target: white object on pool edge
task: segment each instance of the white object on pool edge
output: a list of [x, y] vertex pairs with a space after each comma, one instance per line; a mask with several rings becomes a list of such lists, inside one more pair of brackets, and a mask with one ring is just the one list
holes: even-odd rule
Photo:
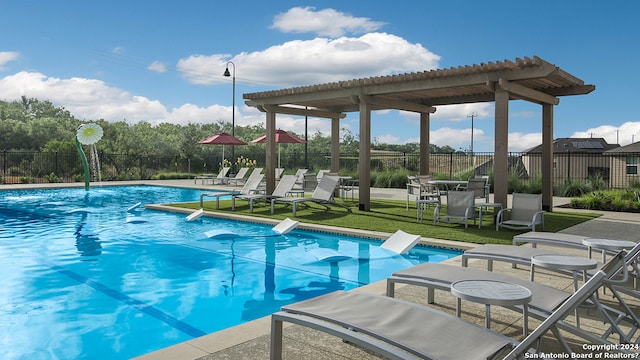
[[125, 222], [134, 224], [145, 223], [149, 221], [147, 220], [142, 218], [136, 217], [130, 217], [125, 220], [127, 221]]
[[346, 260], [352, 258], [345, 254], [333, 249], [325, 248], [316, 248], [308, 251], [308, 255], [309, 254], [314, 257], [319, 261], [336, 262]]
[[197, 219], [203, 216], [204, 215], [204, 211], [203, 208], [192, 213], [186, 217], [187, 221], [192, 221]]
[[274, 231], [281, 234], [285, 234], [289, 232], [295, 228], [300, 223], [297, 221], [291, 220], [290, 218], [286, 218], [271, 229]]
[[138, 202], [127, 209], [127, 212], [131, 212], [137, 209], [141, 206], [142, 206], [142, 202]]
[[210, 230], [204, 233], [207, 238], [235, 238], [239, 236], [239, 235], [235, 233], [228, 230], [222, 229], [213, 229], [215, 230]]

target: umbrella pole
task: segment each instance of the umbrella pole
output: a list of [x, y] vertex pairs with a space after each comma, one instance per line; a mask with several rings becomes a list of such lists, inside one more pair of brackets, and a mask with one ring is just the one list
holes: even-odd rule
[[281, 165], [280, 158], [280, 150], [281, 152], [280, 145], [281, 145], [279, 142], [278, 147], [278, 168], [282, 167], [279, 165]]

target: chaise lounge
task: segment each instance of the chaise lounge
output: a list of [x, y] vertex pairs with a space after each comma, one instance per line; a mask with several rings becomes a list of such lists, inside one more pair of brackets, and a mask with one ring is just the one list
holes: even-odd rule
[[271, 199], [271, 214], [275, 213], [274, 212], [275, 203], [292, 204], [292, 216], [296, 216], [297, 205], [310, 202], [322, 205], [328, 209], [330, 209], [330, 205], [340, 206], [351, 212], [350, 208], [344, 205], [336, 203], [334, 199], [334, 192], [339, 181], [339, 177], [335, 176], [324, 175], [316, 187], [311, 197], [312, 198], [300, 197], [279, 197]]

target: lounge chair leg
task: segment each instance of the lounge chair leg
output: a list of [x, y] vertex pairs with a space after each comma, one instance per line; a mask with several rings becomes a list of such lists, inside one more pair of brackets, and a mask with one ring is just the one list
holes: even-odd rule
[[386, 296], [390, 297], [394, 297], [395, 295], [395, 282], [389, 279], [387, 279], [387, 283]]
[[271, 337], [270, 360], [282, 360], [282, 353], [283, 329], [283, 325], [282, 321], [272, 319], [271, 330]]
[[296, 204], [294, 201], [292, 204], [292, 216], [295, 217], [296, 217]]

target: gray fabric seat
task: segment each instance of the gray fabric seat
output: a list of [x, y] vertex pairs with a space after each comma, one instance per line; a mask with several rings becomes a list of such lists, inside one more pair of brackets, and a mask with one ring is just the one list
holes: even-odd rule
[[[281, 311], [272, 314], [271, 335], [271, 359], [282, 359], [283, 322], [289, 322], [331, 334], [388, 358], [395, 359], [419, 358], [424, 359], [483, 359], [492, 358], [515, 359], [523, 358], [525, 353], [546, 352], [545, 348], [534, 348], [545, 334], [551, 331], [568, 352], [574, 352], [560, 330], [569, 329], [588, 343], [611, 345], [620, 344], [617, 337], [614, 343], [608, 339], [610, 333], [600, 335], [571, 325], [564, 320], [580, 306], [587, 304], [594, 306], [603, 314], [607, 313], [598, 299], [598, 290], [604, 285], [618, 281], [623, 282], [628, 281], [627, 264], [637, 261], [639, 245], [624, 257], [622, 252], [616, 255], [579, 289], [544, 319], [539, 326], [520, 342], [435, 309], [393, 298], [353, 291], [349, 292], [339, 291], [298, 303], [282, 307]], [[614, 278], [622, 272], [621, 280]], [[505, 357], [504, 351], [513, 348]], [[621, 352], [631, 353], [624, 350], [615, 350]]]
[[[349, 335], [346, 340], [393, 359], [421, 358], [440, 359], [486, 359], [514, 346], [516, 342], [512, 339], [443, 312], [412, 303], [387, 297], [356, 292], [337, 291], [323, 296], [283, 307], [282, 311], [272, 314], [272, 359], [280, 359], [282, 342], [282, 321], [306, 325], [338, 336]], [[452, 344], [451, 339], [461, 339], [452, 346], [443, 346], [443, 344]], [[376, 314], [376, 316], [366, 316], [366, 314]]]
[[425, 263], [394, 273], [387, 280], [387, 295], [393, 297], [396, 282], [428, 287], [428, 303], [434, 303], [434, 289], [450, 292], [450, 287], [453, 282], [464, 280], [494, 280], [517, 284], [525, 287], [532, 291], [533, 296], [529, 306], [531, 310], [530, 314], [539, 318], [543, 318], [554, 310], [563, 302], [570, 297], [570, 293], [545, 285], [509, 275], [473, 268], [461, 267], [442, 264]]

